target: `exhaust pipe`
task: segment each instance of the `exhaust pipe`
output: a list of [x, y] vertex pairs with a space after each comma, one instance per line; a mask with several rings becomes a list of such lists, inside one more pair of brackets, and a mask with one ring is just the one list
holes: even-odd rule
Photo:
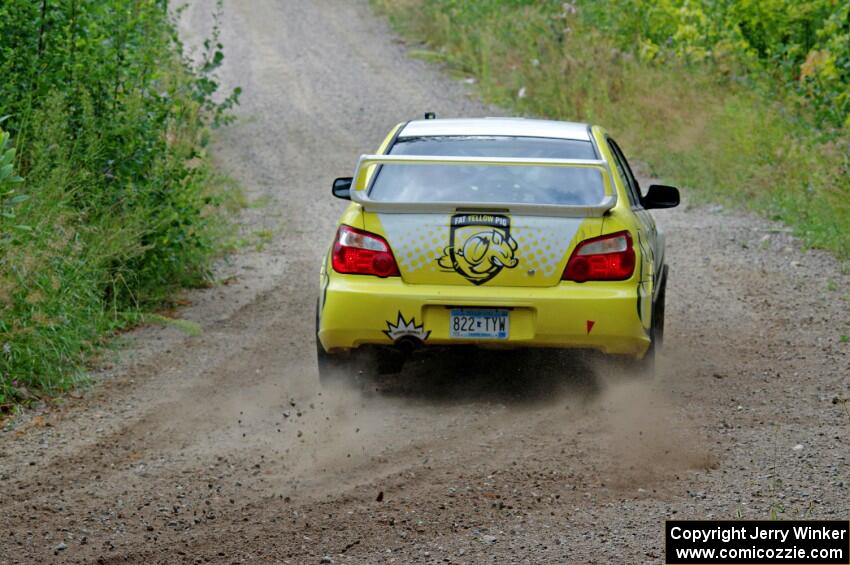
[[409, 356], [417, 349], [423, 346], [422, 340], [416, 337], [407, 335], [409, 336], [404, 336], [395, 341], [395, 345], [405, 356]]

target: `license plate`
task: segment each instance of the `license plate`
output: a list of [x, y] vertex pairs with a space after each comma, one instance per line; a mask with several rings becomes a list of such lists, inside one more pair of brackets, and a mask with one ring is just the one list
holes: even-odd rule
[[509, 311], [504, 309], [452, 309], [450, 313], [449, 332], [451, 338], [466, 339], [507, 339], [509, 334]]

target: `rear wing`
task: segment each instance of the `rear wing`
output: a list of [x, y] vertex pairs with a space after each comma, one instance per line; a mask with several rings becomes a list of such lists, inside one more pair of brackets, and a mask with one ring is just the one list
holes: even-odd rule
[[[608, 162], [601, 160], [559, 159], [543, 158], [532, 159], [518, 158], [387, 155], [362, 155], [359, 159], [351, 190], [351, 199], [368, 211], [388, 213], [451, 213], [467, 209], [502, 211], [528, 215], [566, 217], [600, 217], [616, 206], [618, 197], [612, 182]], [[581, 167], [597, 169], [602, 173], [605, 196], [599, 204], [587, 205], [532, 204], [513, 202], [407, 202], [381, 201], [370, 199], [368, 195], [371, 181], [379, 166], [400, 164], [423, 165], [459, 165]]]

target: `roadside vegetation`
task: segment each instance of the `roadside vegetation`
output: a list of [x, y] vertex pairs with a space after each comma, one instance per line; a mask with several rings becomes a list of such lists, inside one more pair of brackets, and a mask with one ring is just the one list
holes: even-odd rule
[[790, 225], [807, 244], [830, 250], [843, 260], [850, 258], [850, 3], [833, 0], [578, 0], [574, 2], [527, 0], [371, 0], [406, 37], [424, 44], [417, 55], [443, 62], [460, 75], [476, 82], [487, 100], [522, 114], [601, 123], [610, 128], [630, 156], [637, 157], [650, 168], [647, 172], [686, 187], [692, 202], [709, 200], [736, 207], [743, 206]]
[[214, 103], [218, 85], [212, 75], [224, 58], [215, 28], [198, 63], [185, 59], [165, 0], [4, 0], [0, 5], [0, 323], [0, 415], [20, 403], [52, 395], [75, 384], [86, 361], [109, 334], [141, 320], [144, 312], [162, 304], [179, 287], [205, 284], [209, 265], [227, 224], [223, 214], [229, 197], [225, 182], [211, 169], [206, 150], [210, 127], [227, 120], [227, 112], [238, 100], [238, 90]]

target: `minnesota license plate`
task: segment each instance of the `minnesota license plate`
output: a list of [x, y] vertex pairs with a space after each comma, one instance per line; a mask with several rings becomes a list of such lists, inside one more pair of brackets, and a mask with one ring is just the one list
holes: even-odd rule
[[509, 311], [505, 309], [452, 309], [450, 313], [449, 328], [451, 338], [466, 339], [508, 339], [509, 333]]

